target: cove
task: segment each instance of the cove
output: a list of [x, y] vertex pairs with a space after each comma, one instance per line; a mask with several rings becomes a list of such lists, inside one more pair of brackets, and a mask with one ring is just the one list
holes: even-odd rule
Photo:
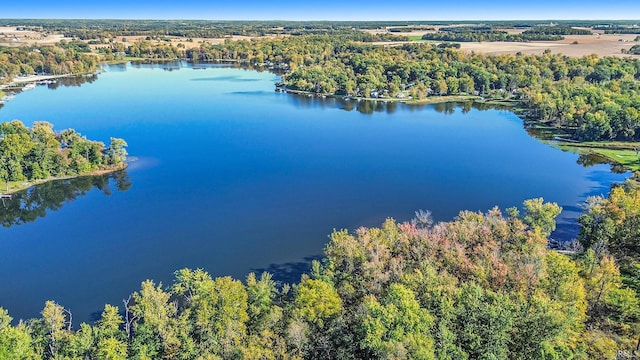
[[[445, 106], [414, 106], [311, 98], [274, 92], [278, 75], [222, 66], [173, 63], [146, 65], [129, 64], [106, 66], [98, 78], [78, 86], [39, 86], [12, 99], [0, 110], [0, 121], [20, 119], [27, 125], [44, 120], [53, 123], [56, 130], [74, 128], [89, 138], [109, 142], [109, 136], [124, 138], [129, 144], [128, 153], [137, 158], [123, 174], [82, 182], [64, 181], [36, 187], [18, 195], [19, 203], [0, 204], [4, 228], [0, 229], [0, 303], [15, 319], [36, 317], [50, 298], [72, 311], [75, 324], [95, 319], [106, 303], [119, 305], [148, 278], [170, 286], [173, 271], [184, 267], [204, 269], [214, 276], [230, 275], [242, 279], [251, 271], [272, 271], [278, 280], [296, 281], [301, 271], [307, 271], [310, 259], [320, 257], [332, 229], [377, 226], [389, 216], [401, 221], [410, 220], [418, 208], [431, 210], [436, 220], [451, 220], [461, 210], [486, 211], [493, 207], [520, 206], [523, 200], [541, 196], [564, 207], [554, 239], [566, 240], [576, 235], [580, 204], [590, 195], [607, 194], [611, 183], [623, 181], [628, 175], [611, 173], [609, 165], [581, 166], [577, 155], [557, 150], [528, 135], [518, 117], [509, 111]], [[39, 204], [37, 215], [28, 212], [26, 204]], [[26, 222], [13, 213], [19, 208]], [[40, 205], [52, 198], [52, 206]]]

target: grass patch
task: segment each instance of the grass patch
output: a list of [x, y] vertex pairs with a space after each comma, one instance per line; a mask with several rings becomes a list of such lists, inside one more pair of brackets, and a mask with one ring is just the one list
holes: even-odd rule
[[614, 163], [622, 165], [623, 167], [632, 171], [640, 171], [640, 158], [637, 149], [640, 144], [633, 142], [587, 142], [583, 143], [563, 143], [559, 145], [560, 149], [584, 155], [597, 154], [602, 156]]
[[422, 36], [420, 35], [410, 35], [406, 37], [411, 41], [422, 41]]
[[479, 96], [469, 95], [454, 95], [450, 96], [429, 96], [423, 99], [417, 99], [403, 100], [408, 104], [433, 104], [451, 102], [463, 102], [468, 101], [475, 100], [479, 99]]
[[612, 142], [584, 142], [573, 144], [571, 145], [575, 147], [580, 147], [596, 149], [609, 149], [624, 150], [628, 150], [637, 151], [640, 146], [640, 143], [636, 142], [630, 142], [614, 141]]
[[633, 171], [640, 171], [640, 161], [638, 155], [636, 151], [628, 150], [604, 149], [593, 149], [593, 152], [597, 153], [606, 157], [614, 161], [619, 163], [625, 167]]
[[132, 61], [144, 61], [145, 59], [146, 58], [134, 57], [127, 56], [125, 57], [120, 57], [116, 59], [101, 62], [103, 63], [101, 64], [111, 64], [109, 65], [125, 63]]

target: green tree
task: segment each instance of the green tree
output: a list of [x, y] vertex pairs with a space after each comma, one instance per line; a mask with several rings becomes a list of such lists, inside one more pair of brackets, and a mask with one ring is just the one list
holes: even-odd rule
[[113, 138], [113, 136], [110, 140], [110, 144], [108, 150], [109, 164], [114, 165], [120, 165], [124, 164], [127, 156], [127, 152], [125, 148], [129, 145], [122, 139], [118, 138]]
[[361, 324], [362, 339], [360, 344], [363, 348], [368, 349], [379, 358], [401, 358], [424, 359], [435, 359], [433, 341], [431, 337], [430, 330], [433, 325], [433, 319], [427, 310], [421, 308], [412, 291], [399, 284], [392, 284], [389, 289], [382, 303], [378, 302], [374, 296], [368, 296], [364, 299]]
[[213, 280], [208, 273], [201, 270], [194, 271], [187, 269], [182, 269], [176, 273], [176, 283], [173, 291], [186, 299], [185, 308], [188, 313], [188, 320], [193, 329], [192, 334], [201, 353], [214, 355], [226, 358], [234, 358], [240, 356], [246, 337], [248, 316], [247, 312], [248, 306], [248, 294], [242, 283], [229, 277], [223, 277]]
[[[153, 358], [171, 358], [180, 346], [174, 330], [174, 317], [177, 312], [177, 305], [170, 300], [171, 294], [163, 290], [161, 284], [157, 286], [153, 281], [147, 280], [142, 283], [141, 290], [133, 294], [134, 305], [129, 310], [137, 319], [134, 325], [132, 350], [134, 354], [139, 357], [147, 356]], [[113, 311], [113, 308], [106, 309], [104, 314], [108, 316], [103, 324], [107, 329], [112, 328], [120, 320]], [[114, 340], [108, 340], [107, 344], [114, 347], [119, 339], [110, 337]]]
[[302, 319], [320, 328], [322, 328], [339, 315], [342, 310], [342, 302], [336, 290], [331, 284], [324, 281], [306, 278], [300, 284], [296, 289], [294, 301], [294, 316]]
[[462, 290], [458, 296], [456, 310], [457, 316], [456, 331], [458, 339], [458, 343], [471, 359], [508, 359], [508, 344], [513, 323], [512, 305], [507, 295], [502, 295], [482, 288], [475, 284], [471, 283], [463, 285]]
[[547, 238], [556, 228], [555, 218], [561, 213], [562, 208], [555, 203], [544, 203], [543, 198], [535, 198], [535, 199], [524, 200], [524, 213], [523, 222], [531, 227], [532, 230], [538, 232]]

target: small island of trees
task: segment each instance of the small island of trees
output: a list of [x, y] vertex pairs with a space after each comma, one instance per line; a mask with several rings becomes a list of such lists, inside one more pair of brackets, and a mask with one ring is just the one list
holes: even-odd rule
[[26, 127], [22, 122], [16, 120], [0, 124], [0, 181], [5, 182], [5, 189], [7, 193], [27, 187], [38, 181], [66, 177], [119, 170], [124, 168], [127, 154], [126, 148], [127, 144], [123, 139], [111, 137], [108, 148], [103, 142], [89, 140], [73, 129], [67, 129], [60, 132], [54, 132], [52, 123], [44, 122], [35, 122], [31, 128]]

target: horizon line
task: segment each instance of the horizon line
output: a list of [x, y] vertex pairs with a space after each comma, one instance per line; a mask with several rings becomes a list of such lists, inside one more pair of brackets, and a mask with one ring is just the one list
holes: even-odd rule
[[71, 17], [67, 18], [61, 17], [42, 18], [36, 17], [9, 17], [5, 18], [0, 18], [0, 21], [7, 20], [92, 20], [115, 21], [124, 21], [128, 20], [139, 21], [234, 21], [257, 22], [428, 22], [459, 22], [463, 21], [474, 22], [501, 21], [523, 21], [527, 22], [540, 21], [546, 21], [550, 22], [557, 21], [563, 22], [570, 21], [636, 21], [640, 22], [640, 19], [609, 19], [605, 18], [597, 19], [582, 19], [578, 18], [568, 19], [555, 19], [551, 18], [531, 19], [441, 19], [423, 20], [389, 19], [351, 20], [343, 19], [339, 20], [323, 19], [303, 19], [299, 20], [283, 19], [213, 19], [191, 18], [115, 18]]

